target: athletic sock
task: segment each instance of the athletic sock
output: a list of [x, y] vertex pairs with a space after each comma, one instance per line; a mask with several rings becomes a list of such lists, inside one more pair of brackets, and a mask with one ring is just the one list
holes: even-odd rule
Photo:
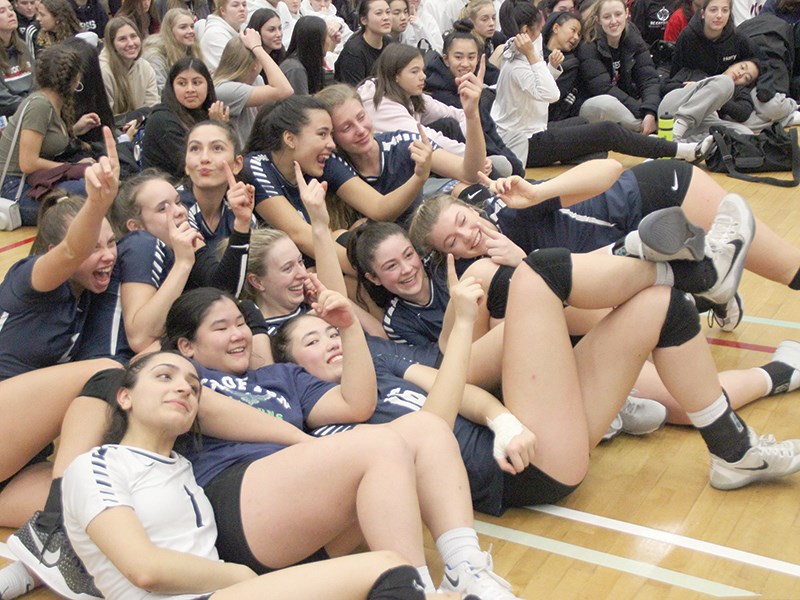
[[800, 270], [799, 268], [791, 282], [789, 284], [790, 289], [796, 290], [800, 290]]
[[452, 566], [465, 562], [472, 564], [479, 564], [482, 555], [477, 534], [474, 528], [466, 527], [462, 527], [449, 530], [439, 536], [436, 540], [436, 547], [441, 557], [445, 564]]
[[36, 525], [41, 528], [50, 531], [57, 529], [63, 522], [63, 514], [61, 490], [61, 478], [55, 478], [51, 481], [51, 485], [44, 509], [38, 516], [36, 520]]
[[672, 130], [673, 136], [673, 140], [677, 141], [683, 138], [686, 133], [688, 129], [689, 124], [683, 119], [679, 117], [675, 117]]
[[0, 570], [0, 591], [2, 591], [2, 599], [7, 600], [21, 596], [32, 590], [36, 587], [34, 580], [21, 561], [16, 561]]
[[422, 566], [416, 567], [416, 569], [419, 574], [425, 589], [426, 594], [429, 593], [436, 593], [436, 587], [431, 577], [428, 567], [425, 565]]
[[700, 411], [687, 413], [687, 415], [694, 426], [698, 429], [706, 444], [709, 451], [716, 456], [730, 463], [739, 461], [751, 447], [748, 428], [731, 407], [724, 392], [723, 394], [708, 406]]
[[791, 366], [781, 362], [773, 361], [756, 369], [765, 374], [769, 385], [769, 391], [767, 395], [773, 395], [792, 391], [800, 387], [800, 372]]
[[682, 291], [692, 293], [700, 293], [709, 290], [717, 281], [718, 275], [710, 258], [704, 257], [701, 261], [697, 262], [682, 260], [669, 261], [673, 271], [675, 283], [674, 287]]
[[675, 279], [674, 272], [670, 264], [666, 263], [658, 262], [656, 264], [656, 274], [655, 285], [664, 285], [672, 287], [675, 283]]
[[692, 142], [693, 143], [683, 142], [677, 142], [677, 150], [675, 156], [675, 158], [687, 161], [694, 161], [696, 158], [696, 150], [699, 144]]

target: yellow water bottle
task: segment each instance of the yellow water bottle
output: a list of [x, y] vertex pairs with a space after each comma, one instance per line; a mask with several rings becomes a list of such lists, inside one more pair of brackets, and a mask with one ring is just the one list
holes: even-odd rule
[[669, 141], [673, 141], [673, 137], [674, 117], [668, 113], [661, 114], [658, 119], [658, 137]]

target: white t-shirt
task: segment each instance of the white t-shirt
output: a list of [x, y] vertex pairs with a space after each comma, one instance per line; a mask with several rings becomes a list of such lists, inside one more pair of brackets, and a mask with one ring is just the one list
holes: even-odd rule
[[97, 515], [107, 509], [124, 506], [131, 507], [153, 543], [157, 546], [214, 560], [219, 560], [215, 545], [217, 530], [212, 508], [202, 489], [196, 483], [190, 462], [174, 452], [168, 457], [127, 446], [108, 445], [97, 447], [75, 459], [65, 472], [62, 483], [65, 528], [75, 551], [94, 578], [95, 584], [105, 597], [117, 600], [157, 600], [164, 599], [179, 600], [195, 598], [200, 594], [168, 595], [149, 592], [133, 585], [94, 544], [86, 532], [87, 527]]

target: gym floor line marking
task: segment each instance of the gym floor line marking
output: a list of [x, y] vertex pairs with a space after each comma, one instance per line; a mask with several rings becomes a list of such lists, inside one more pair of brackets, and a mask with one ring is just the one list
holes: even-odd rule
[[681, 535], [617, 520], [563, 507], [551, 505], [527, 506], [530, 511], [535, 511], [595, 526], [670, 544], [676, 546], [765, 569], [795, 577], [800, 577], [800, 565], [729, 547], [712, 543]]
[[698, 577], [663, 568], [647, 563], [606, 553], [492, 524], [476, 521], [475, 525], [478, 532], [482, 534], [599, 566], [661, 582], [666, 584], [717, 597], [727, 598], [758, 597], [756, 593]]
[[800, 329], [800, 323], [791, 321], [780, 320], [751, 316], [744, 316], [742, 321], [746, 322], [771, 326], [781, 327], [795, 329]]
[[34, 241], [35, 237], [28, 237], [30, 238], [23, 239], [8, 245], [0, 247], [0, 253], [19, 247], [25, 245]]
[[775, 347], [736, 341], [709, 337], [707, 340], [709, 344], [714, 345], [739, 349], [756, 351], [771, 354], [775, 351]]

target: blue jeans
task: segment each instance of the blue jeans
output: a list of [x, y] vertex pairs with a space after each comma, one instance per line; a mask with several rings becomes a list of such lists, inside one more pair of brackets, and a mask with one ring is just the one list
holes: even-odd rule
[[[30, 190], [30, 186], [26, 181], [23, 185], [22, 191], [19, 197], [19, 203], [22, 222], [23, 226], [36, 226], [40, 203], [36, 200], [28, 196], [27, 192]], [[0, 194], [4, 198], [11, 200], [16, 199], [22, 177], [11, 175], [7, 175], [0, 190]], [[84, 179], [78, 180], [66, 180], [57, 184], [57, 187], [62, 189], [68, 194], [72, 194], [80, 196], [85, 196], [85, 188]]]

